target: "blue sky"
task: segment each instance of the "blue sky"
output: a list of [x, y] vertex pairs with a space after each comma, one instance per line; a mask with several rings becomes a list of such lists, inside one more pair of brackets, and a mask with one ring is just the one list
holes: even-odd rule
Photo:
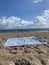
[[[0, 0], [0, 29], [4, 29], [5, 28], [5, 29], [8, 29], [8, 28], [22, 28], [23, 27], [23, 28], [36, 28], [36, 27], [38, 28], [38, 27], [44, 27], [45, 29], [46, 27], [49, 28], [48, 24], [49, 24], [48, 20], [49, 18], [47, 17], [49, 13], [49, 0]], [[44, 18], [45, 16], [46, 18]], [[37, 24], [35, 25], [35, 23]], [[14, 23], [12, 24], [12, 23]], [[45, 12], [46, 11], [46, 12]], [[43, 13], [44, 13], [44, 14]], [[47, 13], [47, 14], [46, 14]], [[47, 15], [47, 16], [46, 15]], [[42, 20], [42, 21], [41, 20]], [[14, 25], [13, 25], [14, 24]], [[38, 24], [38, 25], [37, 25]]]
[[47, 3], [48, 0], [44, 0], [40, 2], [36, 3], [33, 2], [33, 0], [1, 0], [0, 3], [0, 17], [7, 16], [7, 17], [10, 16], [15, 16], [28, 20], [34, 19], [32, 18], [38, 15], [42, 14], [42, 13], [44, 10], [49, 8], [47, 5], [49, 5], [48, 1]]

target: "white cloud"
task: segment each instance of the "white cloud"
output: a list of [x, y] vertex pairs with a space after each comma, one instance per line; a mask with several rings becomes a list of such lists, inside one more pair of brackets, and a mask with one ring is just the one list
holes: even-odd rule
[[2, 17], [0, 20], [0, 28], [5, 29], [3, 28], [8, 29], [10, 28], [11, 29], [17, 28], [15, 29], [20, 28], [25, 28], [29, 26], [30, 25], [35, 24], [31, 21], [23, 20], [20, 18], [14, 16], [12, 17], [13, 16], [6, 18], [8, 17]]
[[38, 27], [42, 26], [40, 27], [44, 27], [48, 28], [49, 26], [49, 10], [45, 10], [41, 16], [36, 16], [35, 19], [36, 25], [41, 25]]
[[8, 17], [4, 17], [0, 18], [0, 29], [15, 29], [19, 28], [17, 29], [24, 28], [49, 28], [49, 10], [45, 10], [42, 14], [41, 16], [37, 16], [34, 18], [35, 19], [31, 21], [25, 20], [22, 19], [14, 16]]
[[38, 19], [40, 23], [45, 25], [48, 24], [49, 24], [49, 10], [45, 10], [42, 15], [43, 16], [37, 16], [36, 18]]
[[33, 0], [33, 3], [37, 3], [43, 1], [41, 0]]

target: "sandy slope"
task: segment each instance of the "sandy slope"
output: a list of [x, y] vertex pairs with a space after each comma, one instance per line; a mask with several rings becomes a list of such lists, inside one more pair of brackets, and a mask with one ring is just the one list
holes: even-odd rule
[[[0, 34], [0, 65], [49, 65], [49, 38], [49, 32], [35, 32], [37, 33], [33, 32], [29, 32], [31, 33], [26, 32], [22, 33], [24, 32], [20, 33], [3, 33], [5, 34], [1, 33]], [[22, 37], [23, 36], [35, 36], [39, 39], [41, 39], [47, 41], [48, 43], [47, 45], [44, 45], [32, 46], [18, 47], [11, 48], [7, 49], [3, 48], [3, 46], [2, 46], [5, 42], [7, 38], [12, 37]]]

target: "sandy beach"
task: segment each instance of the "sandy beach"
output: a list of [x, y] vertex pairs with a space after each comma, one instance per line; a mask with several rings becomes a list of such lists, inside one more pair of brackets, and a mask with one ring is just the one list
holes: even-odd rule
[[[17, 33], [19, 32], [15, 33], [0, 33], [0, 65], [49, 65], [49, 32], [23, 32]], [[3, 48], [3, 45], [8, 38], [15, 37], [24, 37], [22, 36], [26, 37], [30, 36], [34, 36], [38, 38], [37, 39], [45, 40], [47, 43], [48, 44], [44, 45], [30, 46], [19, 47], [7, 48]]]

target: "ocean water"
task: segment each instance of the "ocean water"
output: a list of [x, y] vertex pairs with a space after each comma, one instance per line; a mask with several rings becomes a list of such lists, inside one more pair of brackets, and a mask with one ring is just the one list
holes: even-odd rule
[[10, 29], [4, 30], [0, 30], [0, 33], [7, 33], [14, 32], [12, 33], [17, 32], [48, 32], [49, 30], [49, 29], [43, 28], [45, 29]]

